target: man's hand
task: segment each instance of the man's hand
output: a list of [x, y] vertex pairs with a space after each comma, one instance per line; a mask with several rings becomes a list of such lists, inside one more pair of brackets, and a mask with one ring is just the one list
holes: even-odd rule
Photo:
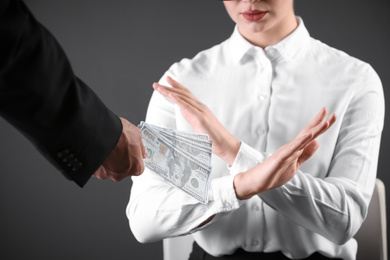
[[250, 169], [235, 176], [233, 185], [238, 199], [247, 199], [262, 192], [281, 186], [287, 182], [293, 177], [304, 162], [308, 160], [317, 150], [319, 146], [318, 142], [315, 139], [330, 128], [336, 120], [335, 114], [331, 114], [326, 120], [326, 110], [324, 107], [319, 113], [299, 134], [293, 141], [282, 146], [271, 156], [263, 162]]
[[122, 134], [117, 144], [110, 154], [103, 163], [93, 175], [95, 177], [99, 179], [111, 179], [115, 181], [120, 181], [129, 176], [137, 176], [143, 173], [144, 167], [143, 158], [147, 158], [147, 152], [142, 143], [142, 135], [140, 129], [129, 122], [125, 118], [120, 118], [123, 126]]

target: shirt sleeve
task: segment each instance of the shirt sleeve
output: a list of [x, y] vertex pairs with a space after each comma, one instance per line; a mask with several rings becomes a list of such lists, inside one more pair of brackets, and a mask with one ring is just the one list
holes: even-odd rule
[[253, 167], [267, 159], [272, 154], [264, 152], [260, 152], [251, 147], [247, 144], [243, 142], [241, 142], [241, 146], [231, 167], [228, 166], [231, 175], [235, 176], [239, 173], [243, 172]]
[[[209, 202], [206, 204], [202, 204], [181, 190], [168, 183], [161, 177], [147, 168], [141, 176], [133, 177], [133, 184], [128, 205], [126, 211], [131, 230], [138, 241], [143, 242], [151, 242], [160, 240], [164, 238], [183, 235], [195, 232], [206, 227], [219, 218], [225, 213], [239, 208], [244, 201], [239, 201], [236, 197], [233, 185], [233, 176], [229, 175], [220, 178], [216, 178], [211, 181], [208, 197]], [[176, 129], [175, 108], [174, 103], [164, 97], [157, 92], [154, 92], [149, 105], [146, 120], [146, 122], [169, 128]], [[214, 215], [213, 220], [207, 224], [199, 227], [204, 222]], [[168, 85], [165, 81], [166, 73], [159, 84]], [[175, 76], [170, 73], [173, 78]]]
[[332, 160], [329, 167], [327, 177], [323, 179], [314, 177], [313, 173], [299, 171], [289, 182], [282, 186], [257, 195], [268, 205], [295, 223], [325, 237], [334, 243], [343, 244], [353, 237], [360, 227], [367, 213], [375, 182], [380, 143], [384, 114], [384, 101], [382, 88], [379, 78], [370, 66], [368, 73], [362, 74], [366, 77], [359, 83], [360, 89], [357, 89], [343, 117], [338, 119], [342, 121]]

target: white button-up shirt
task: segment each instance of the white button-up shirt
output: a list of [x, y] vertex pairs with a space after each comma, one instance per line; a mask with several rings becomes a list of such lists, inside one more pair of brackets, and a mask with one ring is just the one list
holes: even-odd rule
[[[355, 259], [357, 244], [353, 237], [358, 230], [366, 214], [375, 182], [380, 139], [384, 116], [384, 98], [380, 80], [371, 66], [310, 37], [301, 19], [299, 25], [294, 32], [277, 44], [263, 49], [252, 45], [242, 37], [236, 28], [230, 38], [220, 44], [199, 53], [192, 59], [184, 59], [172, 65], [159, 82], [166, 85], [165, 76], [170, 75], [192, 91], [199, 100], [207, 105], [228, 131], [243, 142], [231, 168], [215, 154], [212, 159], [213, 170], [208, 204], [204, 205], [168, 183], [147, 168], [141, 177], [133, 177], [133, 185], [127, 213], [133, 233], [139, 241], [146, 242], [191, 233], [199, 245], [212, 255], [217, 256], [233, 253], [237, 248], [258, 252], [282, 251], [289, 258], [304, 258], [317, 251], [329, 257]], [[337, 121], [327, 132], [318, 138], [320, 148], [313, 157], [302, 166], [295, 176], [286, 184], [243, 201], [237, 200], [233, 186], [233, 179], [236, 174], [250, 168], [263, 161], [280, 147], [294, 138], [323, 106], [337, 115]], [[158, 93], [154, 91], [147, 113], [146, 122], [162, 126], [191, 132], [192, 128], [182, 116], [176, 105]], [[213, 214], [215, 219], [201, 228], [196, 228]]]

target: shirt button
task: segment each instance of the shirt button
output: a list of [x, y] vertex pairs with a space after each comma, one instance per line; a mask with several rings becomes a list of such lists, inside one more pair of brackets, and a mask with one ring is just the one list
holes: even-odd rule
[[257, 213], [260, 209], [259, 206], [255, 205], [253, 205], [253, 210], [257, 211]]
[[260, 128], [257, 130], [257, 134], [260, 135], [264, 135], [265, 134], [265, 130], [262, 128]]
[[258, 99], [262, 101], [266, 100], [268, 96], [266, 95], [268, 94], [260, 94], [258, 97]]
[[272, 57], [276, 55], [276, 50], [272, 48], [270, 49], [269, 49], [266, 51], [268, 55]]
[[257, 65], [258, 65], [258, 70], [261, 72], [263, 72], [266, 68], [268, 64], [264, 61], [259, 61]]
[[259, 241], [257, 240], [253, 240], [252, 243], [253, 246], [255, 246], [259, 245]]

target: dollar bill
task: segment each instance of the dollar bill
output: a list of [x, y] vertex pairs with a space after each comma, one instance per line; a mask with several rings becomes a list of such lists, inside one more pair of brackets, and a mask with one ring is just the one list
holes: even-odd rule
[[170, 132], [157, 132], [160, 134], [170, 139], [177, 140], [188, 143], [189, 145], [197, 147], [201, 149], [206, 149], [210, 151], [212, 150], [212, 145], [211, 141], [206, 141], [193, 139], [189, 139], [181, 136], [175, 135]]
[[[181, 141], [169, 139], [163, 136], [158, 132], [153, 130], [150, 124], [146, 124], [145, 122], [141, 122], [139, 126], [141, 130], [143, 143], [148, 152], [148, 156], [144, 161], [146, 166], [154, 172], [161, 176], [167, 181], [196, 199], [202, 203], [208, 203], [208, 192], [211, 170], [210, 159], [211, 161], [211, 153], [207, 153], [198, 149], [190, 149], [189, 144]], [[195, 137], [190, 140], [196, 139]]]
[[212, 150], [210, 149], [205, 148], [193, 142], [174, 138], [172, 136], [161, 134], [161, 138], [166, 141], [173, 146], [190, 156], [208, 166], [210, 166], [211, 162]]
[[[187, 139], [176, 138], [178, 137], [171, 134], [167, 135], [161, 131], [161, 127], [159, 131], [155, 131], [152, 125], [144, 123], [143, 128], [149, 129], [149, 131], [154, 133], [159, 139], [164, 141], [167, 145], [172, 147], [176, 150], [189, 157], [197, 163], [201, 165], [205, 168], [211, 168], [211, 160], [212, 152], [211, 148], [207, 147], [203, 147], [203, 146]], [[198, 141], [199, 144], [204, 141]]]
[[150, 126], [154, 131], [159, 132], [173, 136], [177, 138], [179, 138], [187, 140], [192, 140], [196, 142], [198, 142], [205, 145], [206, 146], [211, 148], [211, 143], [209, 140], [209, 136], [205, 134], [193, 133], [184, 132], [184, 131], [175, 130], [168, 128], [164, 128], [154, 125], [150, 125]]

